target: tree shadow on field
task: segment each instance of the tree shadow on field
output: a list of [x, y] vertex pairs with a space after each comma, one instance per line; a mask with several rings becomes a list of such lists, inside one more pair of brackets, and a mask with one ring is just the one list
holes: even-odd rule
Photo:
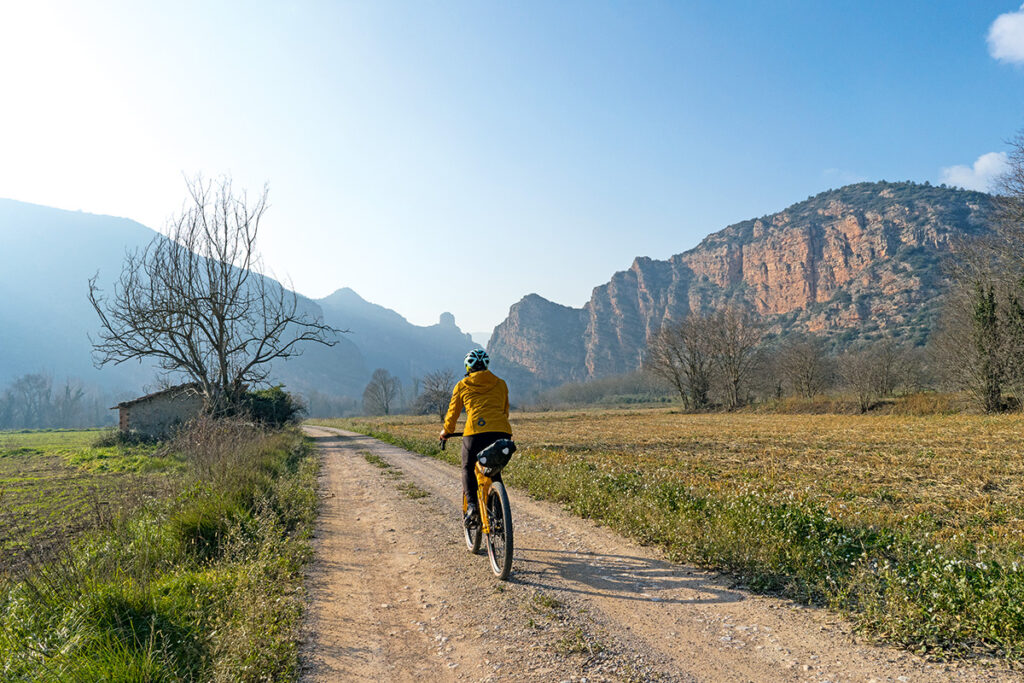
[[[631, 556], [601, 554], [597, 553], [523, 548], [517, 548], [512, 581], [538, 588], [546, 588], [617, 600], [683, 605], [732, 603], [744, 600], [743, 593], [724, 587], [722, 579], [713, 575], [663, 561]], [[550, 582], [545, 578], [553, 574], [565, 581]]]

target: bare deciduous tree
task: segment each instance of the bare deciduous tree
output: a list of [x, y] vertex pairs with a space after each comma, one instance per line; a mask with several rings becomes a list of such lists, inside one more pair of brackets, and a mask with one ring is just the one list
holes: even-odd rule
[[85, 390], [80, 384], [73, 382], [69, 379], [65, 383], [60, 392], [54, 397], [52, 405], [52, 418], [55, 424], [64, 427], [71, 426], [81, 411], [81, 405], [85, 395]]
[[824, 341], [815, 335], [798, 335], [785, 340], [778, 352], [776, 365], [785, 383], [793, 393], [809, 399], [827, 389], [831, 383], [834, 372], [833, 362], [826, 351]]
[[373, 372], [370, 381], [364, 390], [363, 397], [363, 405], [365, 413], [373, 415], [389, 415], [394, 408], [395, 400], [400, 394], [401, 388], [400, 380], [392, 375], [387, 369], [379, 368]]
[[944, 308], [941, 328], [931, 344], [933, 354], [948, 383], [955, 388], [968, 391], [985, 411], [992, 412], [1004, 409], [1006, 392], [1013, 393], [1019, 405], [1024, 406], [1024, 267], [1024, 131], [1010, 142], [1009, 163], [1006, 173], [999, 179], [996, 217], [989, 235], [977, 236], [959, 245], [952, 267], [954, 283]]
[[859, 409], [861, 413], [868, 412], [877, 397], [877, 388], [879, 384], [879, 367], [877, 355], [871, 348], [856, 350], [849, 350], [840, 357], [839, 364], [841, 375], [846, 384], [856, 394]]
[[300, 354], [302, 343], [311, 342], [332, 346], [337, 331], [301, 308], [297, 295], [265, 275], [256, 246], [260, 223], [267, 208], [267, 188], [253, 201], [234, 193], [229, 178], [211, 183], [198, 179], [188, 182], [189, 201], [180, 216], [170, 223], [167, 236], [157, 236], [145, 249], [127, 254], [120, 277], [109, 299], [103, 295], [94, 276], [89, 282], [89, 298], [100, 319], [100, 333], [94, 345], [97, 366], [152, 359], [167, 376], [184, 376], [199, 384], [208, 407], [215, 412], [227, 411], [238, 402], [247, 385], [261, 383], [268, 377], [271, 362]]
[[1001, 251], [1007, 260], [1014, 262], [1018, 266], [1012, 270], [1018, 273], [1024, 269], [1024, 255], [1020, 248], [1024, 243], [1024, 131], [1020, 131], [1010, 142], [1009, 146], [1007, 171], [998, 179], [997, 186], [999, 215], [996, 227], [997, 239], [993, 240], [993, 247]]
[[25, 428], [40, 428], [48, 425], [52, 402], [52, 379], [45, 374], [37, 373], [24, 375], [13, 382], [6, 392], [6, 399], [10, 406], [11, 422], [15, 425]]
[[744, 389], [755, 363], [756, 357], [755, 352], [763, 337], [763, 330], [761, 326], [745, 308], [731, 307], [711, 315], [710, 321], [709, 342], [713, 351], [713, 363], [718, 373], [727, 405], [732, 410], [743, 404], [745, 400]]
[[669, 382], [679, 395], [685, 407], [699, 410], [710, 405], [709, 394], [711, 384], [712, 354], [710, 343], [709, 318], [691, 314], [681, 322], [666, 322], [649, 343], [644, 363], [646, 369]]
[[887, 338], [875, 344], [874, 355], [877, 366], [876, 391], [881, 396], [890, 396], [895, 392], [901, 378], [903, 360], [901, 350], [892, 339]]
[[892, 337], [887, 337], [873, 345], [873, 356], [876, 367], [876, 385], [873, 390], [879, 397], [887, 397], [908, 392], [921, 390], [928, 382], [923, 362], [922, 350], [903, 344], [898, 344]]
[[422, 391], [417, 398], [417, 412], [425, 413], [437, 413], [443, 419], [447, 410], [453, 389], [456, 383], [456, 375], [451, 369], [446, 370], [439, 370], [426, 374], [421, 381]]

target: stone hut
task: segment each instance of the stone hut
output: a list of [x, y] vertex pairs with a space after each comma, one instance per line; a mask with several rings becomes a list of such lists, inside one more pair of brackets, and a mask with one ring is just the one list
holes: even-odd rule
[[190, 383], [172, 387], [131, 400], [120, 403], [112, 408], [119, 410], [119, 427], [122, 432], [131, 432], [153, 438], [163, 438], [170, 435], [176, 427], [188, 421], [199, 414], [203, 407], [203, 400], [196, 384]]

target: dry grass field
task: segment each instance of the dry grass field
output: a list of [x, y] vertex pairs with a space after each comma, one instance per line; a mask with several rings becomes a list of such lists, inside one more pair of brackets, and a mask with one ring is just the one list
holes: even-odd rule
[[[512, 420], [521, 453], [508, 470], [506, 480], [647, 543], [661, 544], [672, 558], [727, 569], [752, 588], [782, 592], [795, 598], [829, 605], [853, 615], [870, 632], [938, 656], [982, 652], [1017, 659], [1024, 651], [1024, 531], [1024, 417], [1019, 415], [861, 416], [846, 415], [684, 414], [663, 409], [516, 413]], [[435, 455], [438, 423], [426, 417], [394, 417], [333, 422]]]

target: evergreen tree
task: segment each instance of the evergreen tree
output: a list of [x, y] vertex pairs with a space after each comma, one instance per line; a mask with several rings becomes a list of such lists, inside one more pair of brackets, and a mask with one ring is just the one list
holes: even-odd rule
[[993, 285], [977, 283], [975, 289], [975, 298], [973, 314], [975, 347], [978, 354], [983, 407], [986, 412], [998, 412], [1002, 406], [1003, 365], [1001, 361], [1001, 347], [999, 314]]

